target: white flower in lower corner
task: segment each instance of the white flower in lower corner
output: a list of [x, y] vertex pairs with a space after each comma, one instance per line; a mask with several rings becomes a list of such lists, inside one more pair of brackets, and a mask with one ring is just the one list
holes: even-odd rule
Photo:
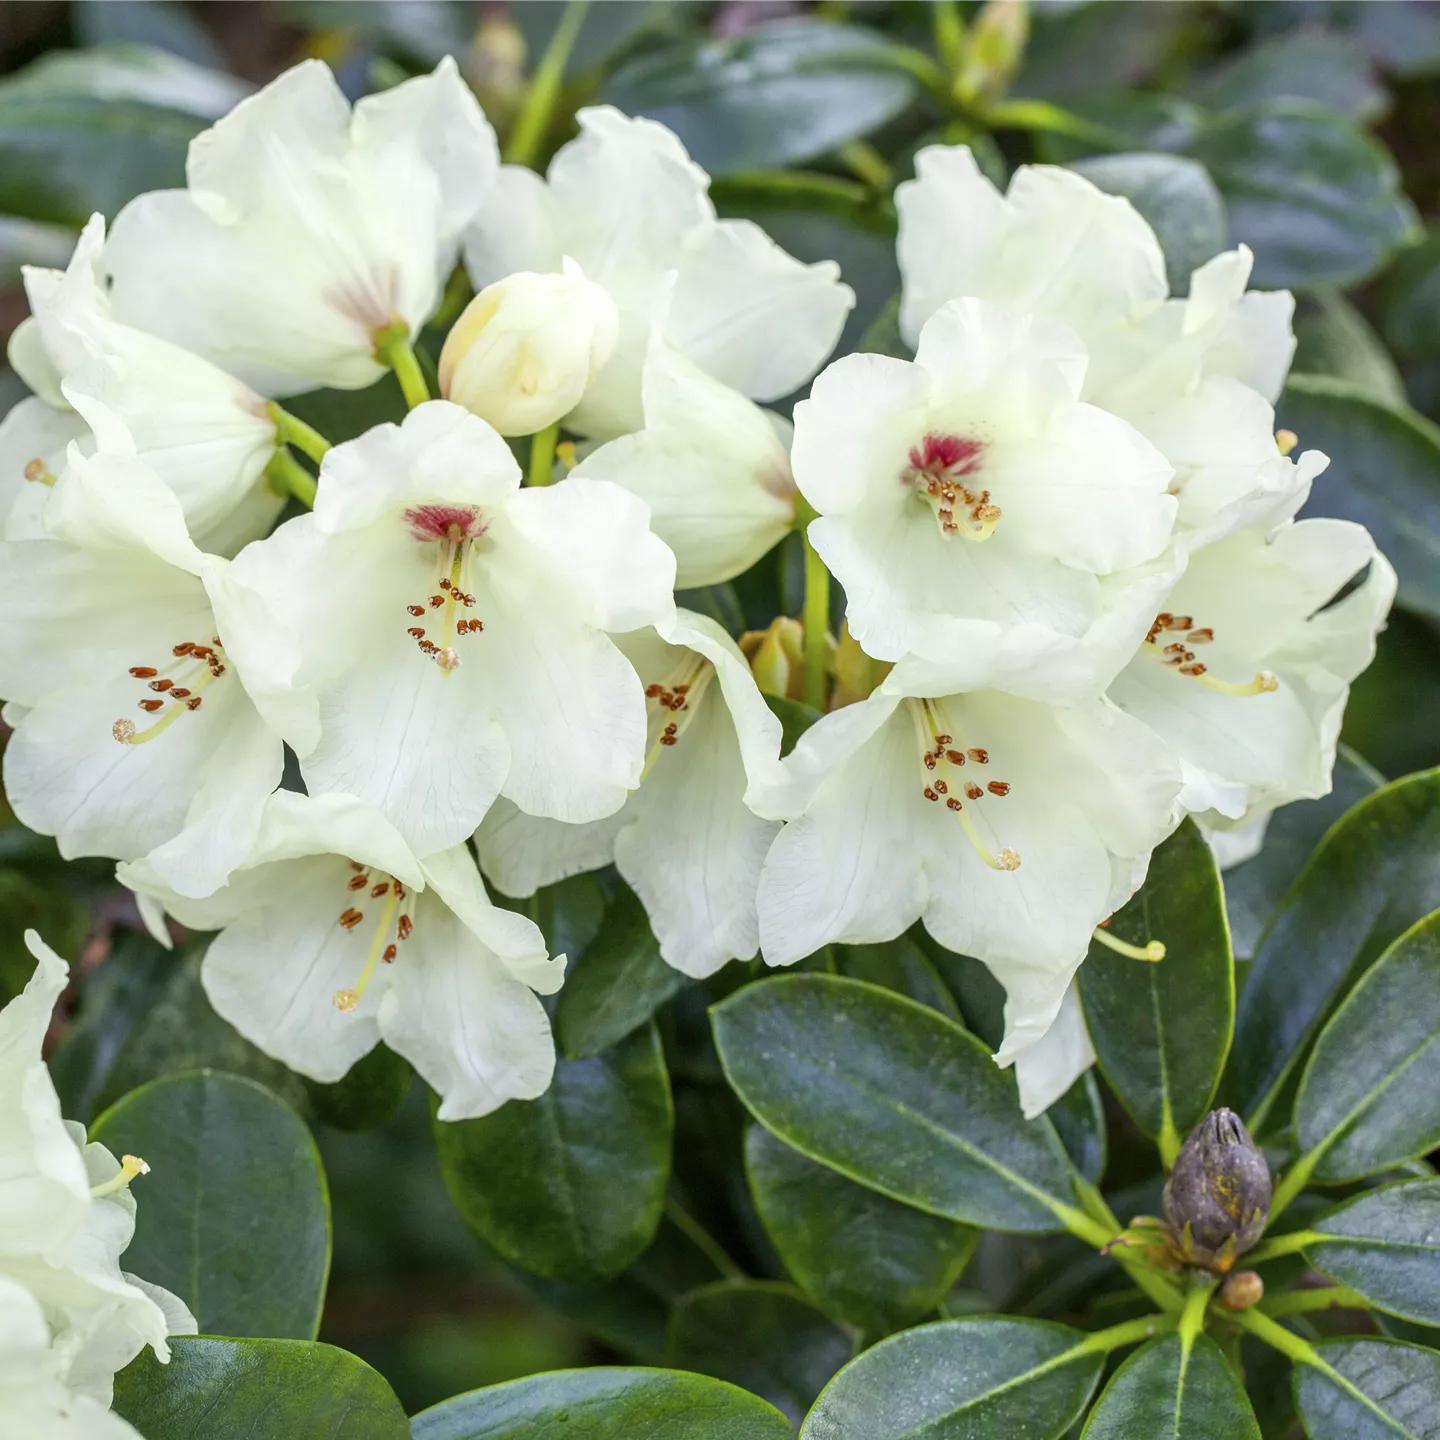
[[289, 70], [190, 142], [186, 189], [148, 192], [131, 201], [115, 219], [103, 262], [116, 317], [209, 359], [272, 397], [323, 387], [359, 388], [379, 379], [384, 369], [375, 357], [377, 336], [397, 323], [416, 334], [434, 311], [458, 253], [460, 233], [486, 198], [498, 164], [494, 135], [451, 57], [431, 73], [366, 97], [352, 108], [325, 64], [311, 59]]
[[103, 855], [128, 860], [151, 852], [153, 865], [186, 893], [208, 894], [249, 849], [265, 796], [280, 782], [284, 747], [261, 719], [239, 679], [227, 621], [237, 609], [254, 610], [262, 603], [236, 586], [222, 561], [204, 555], [190, 542], [176, 497], [137, 459], [114, 455], [83, 456], [75, 449], [46, 506], [45, 525], [50, 537], [0, 544], [0, 694], [8, 700], [4, 718], [16, 729], [4, 752], [4, 786], [15, 812], [34, 830], [56, 836], [64, 856]]
[[[97, 1419], [91, 1429], [78, 1428], [78, 1418], [92, 1419], [110, 1403], [114, 1375], [149, 1344], [163, 1362], [169, 1357], [166, 1335], [195, 1332], [195, 1321], [177, 1297], [122, 1273], [119, 1259], [133, 1238], [136, 1203], [128, 1185], [148, 1168], [133, 1156], [118, 1162], [104, 1146], [86, 1143], [84, 1127], [62, 1120], [59, 1100], [41, 1057], [41, 1044], [69, 972], [65, 963], [31, 930], [24, 939], [39, 965], [23, 993], [0, 1012], [0, 1170], [0, 1332], [34, 1354], [34, 1369], [22, 1377], [6, 1373], [13, 1350], [0, 1343], [0, 1420], [10, 1419], [7, 1400], [32, 1408], [39, 1427], [24, 1436], [108, 1436]], [[29, 1381], [19, 1396], [7, 1395], [7, 1385]], [[67, 1416], [76, 1417], [77, 1429], [65, 1430], [57, 1422]], [[37, 1307], [43, 1328], [34, 1325]]]
[[545, 1092], [553, 1072], [554, 1054], [548, 1019], [537, 996], [560, 988], [566, 958], [548, 956], [544, 936], [528, 918], [492, 905], [473, 860], [463, 845], [417, 861], [397, 831], [375, 809], [347, 795], [309, 797], [282, 791], [270, 798], [254, 850], [224, 888], [202, 901], [179, 896], [161, 883], [145, 861], [120, 867], [120, 879], [139, 893], [153, 919], [155, 901], [182, 923], [195, 929], [220, 931], [202, 961], [202, 983], [217, 1012], [266, 1053], [319, 1082], [336, 1082], [381, 1040], [407, 1059], [442, 1097], [440, 1119], [457, 1120], [485, 1114], [513, 1098], [533, 1098]]
[[[1214, 828], [1242, 827], [1288, 801], [1328, 794], [1348, 685], [1374, 659], [1375, 639], [1396, 593], [1396, 575], [1363, 526], [1338, 519], [1311, 519], [1245, 529], [1195, 553], [1137, 655], [1110, 686], [1109, 699], [1149, 728], [1180, 757], [1186, 778], [1181, 803]], [[1368, 573], [1354, 589], [1336, 598], [1368, 566]]]
[[[1167, 488], [1173, 472], [1163, 456], [1130, 425], [1078, 399], [1087, 363], [1085, 349], [1068, 327], [984, 301], [960, 300], [941, 307], [924, 326], [915, 363], [863, 353], [842, 358], [817, 377], [810, 398], [796, 407], [792, 458], [796, 483], [820, 517], [809, 526], [810, 540], [847, 592], [847, 625], [869, 654], [885, 660], [913, 652], [941, 662], [986, 647], [1035, 653], [1049, 671], [1039, 693], [1051, 693], [1065, 669], [1079, 669], [1076, 689], [1093, 695], [1143, 635], [1147, 595], [1173, 578], [1175, 566], [1164, 560], [1177, 505]], [[1149, 564], [1143, 584], [1130, 583]]]
[[794, 525], [797, 497], [788, 454], [792, 425], [705, 373], [674, 348], [657, 341], [646, 362], [642, 382], [644, 429], [607, 443], [587, 456], [572, 474], [616, 482], [640, 496], [650, 508], [652, 529], [677, 556], [676, 585], [682, 589], [721, 583], [743, 573], [783, 539]]
[[665, 125], [602, 106], [579, 110], [580, 135], [557, 151], [545, 178], [521, 166], [502, 166], [493, 202], [479, 210], [465, 240], [466, 264], [477, 289], [520, 271], [559, 271], [567, 257], [612, 297], [621, 321], [615, 352], [566, 421], [567, 428], [592, 439], [609, 439], [641, 427], [640, 379], [658, 312], [663, 309], [661, 337], [708, 374], [755, 400], [774, 402], [803, 385], [832, 351], [855, 297], [831, 260], [807, 266], [788, 254], [750, 220], [718, 219], [707, 193], [709, 178]]
[[528, 812], [580, 823], [617, 811], [639, 778], [645, 748], [645, 699], [633, 669], [608, 635], [670, 620], [674, 557], [649, 531], [647, 510], [638, 498], [609, 483], [571, 477], [552, 487], [522, 489], [516, 460], [492, 428], [457, 405], [435, 400], [412, 410], [401, 426], [383, 425], [329, 451], [322, 465], [314, 513], [292, 520], [236, 558], [232, 573], [270, 601], [250, 644], [254, 652], [284, 654], [267, 618], [275, 615], [300, 646], [300, 666], [262, 670], [255, 693], [299, 758], [309, 791], [355, 795], [379, 807], [420, 855], [465, 842], [500, 793]]
[[562, 878], [613, 862], [645, 906], [665, 961], [695, 979], [712, 974], [731, 959], [753, 957], [759, 942], [755, 895], [763, 861], [779, 826], [749, 809], [746, 795], [775, 781], [782, 727], [764, 700], [739, 649], [713, 620], [682, 610], [665, 640], [651, 630], [626, 637], [621, 644], [646, 686], [650, 748], [640, 785], [617, 814], [589, 825], [569, 826], [528, 816], [502, 801], [487, 816], [476, 836], [483, 870], [507, 894], [522, 896]]
[[1143, 879], [1151, 851], [1175, 825], [1181, 771], [1165, 745], [1145, 727], [1102, 700], [1064, 709], [991, 691], [949, 694], [912, 661], [902, 661], [869, 698], [825, 716], [803, 735], [784, 764], [788, 779], [761, 807], [792, 819], [773, 844], [760, 880], [759, 910], [762, 953], [769, 964], [792, 964], [831, 942], [868, 943], [894, 939], [919, 918], [940, 945], [984, 962], [1007, 991], [1005, 1038], [996, 1059], [1007, 1064], [1048, 1033], [1096, 925], [1126, 901]]

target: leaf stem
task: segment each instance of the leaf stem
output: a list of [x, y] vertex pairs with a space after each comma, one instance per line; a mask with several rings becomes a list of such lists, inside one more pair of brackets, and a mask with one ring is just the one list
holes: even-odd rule
[[533, 487], [542, 487], [550, 485], [553, 479], [553, 470], [559, 432], [558, 422], [537, 433], [532, 437], [527, 474], [528, 484]]
[[[1105, 1251], [1122, 1268], [1137, 1287], [1166, 1312], [1179, 1313], [1184, 1303], [1178, 1290], [1168, 1279], [1141, 1260], [1127, 1256], [1118, 1249], [1107, 1249], [1122, 1230], [1105, 1206], [1110, 1222], [1102, 1224], [1099, 1220], [1071, 1207], [1051, 1202], [1051, 1209], [1070, 1232], [1098, 1249]], [[1077, 1186], [1083, 1202], [1093, 1204]], [[1095, 1197], [1103, 1207], [1105, 1203], [1096, 1191]]]
[[409, 340], [409, 327], [402, 321], [398, 321], [376, 333], [374, 353], [377, 360], [394, 371], [408, 406], [413, 409], [429, 400], [430, 396], [417, 358]]
[[806, 704], [823, 713], [826, 699], [825, 688], [828, 653], [828, 636], [830, 581], [829, 572], [810, 541], [807, 528], [803, 531], [805, 591], [803, 609], [803, 699]]
[[730, 1280], [742, 1280], [746, 1278], [744, 1272], [717, 1242], [672, 1195], [667, 1195], [664, 1205], [665, 1215], [715, 1267], [721, 1275]]
[[1290, 1254], [1296, 1253], [1325, 1238], [1321, 1233], [1313, 1230], [1301, 1230], [1267, 1239], [1244, 1257], [1247, 1266], [1261, 1263]]
[[1273, 1193], [1268, 1222], [1272, 1224], [1274, 1220], [1303, 1190], [1327, 1146], [1323, 1143], [1299, 1158], [1283, 1176]]
[[1374, 1308], [1369, 1300], [1347, 1287], [1330, 1285], [1287, 1292], [1261, 1302], [1260, 1309], [1266, 1315], [1274, 1319], [1305, 1313], [1335, 1309], [1369, 1309]]
[[936, 50], [945, 69], [953, 76], [959, 69], [964, 33], [964, 25], [955, 0], [932, 0], [933, 37]]
[[506, 143], [504, 157], [507, 162], [532, 167], [550, 127], [563, 84], [565, 68], [586, 16], [589, 0], [570, 0], [532, 77], [519, 113]]
[[1149, 1315], [1092, 1333], [1078, 1348], [1090, 1352], [1098, 1351], [1106, 1353], [1124, 1346], [1138, 1343], [1175, 1329], [1181, 1322], [1181, 1317], [1174, 1313]]
[[1111, 935], [1105, 927], [1095, 927], [1092, 938], [1119, 955], [1139, 961], [1154, 963], [1165, 959], [1167, 951], [1165, 944], [1157, 940], [1152, 940], [1142, 947], [1131, 944]]
[[877, 192], [882, 193], [888, 192], [893, 183], [893, 173], [890, 166], [878, 150], [863, 140], [855, 140], [844, 145], [839, 152], [839, 158], [860, 180]]
[[278, 494], [293, 496], [308, 508], [313, 509], [317, 491], [317, 480], [305, 470], [286, 447], [282, 446], [275, 453], [267, 465], [265, 473], [268, 485]]
[[293, 445], [319, 464], [331, 447], [331, 443], [316, 430], [298, 417], [285, 410], [276, 402], [271, 402], [267, 408], [270, 416], [276, 424], [278, 436], [282, 444]]
[[1208, 1304], [1215, 1289], [1214, 1281], [1192, 1279], [1178, 1323], [1178, 1327], [1183, 1349], [1187, 1355], [1195, 1339], [1203, 1331]]

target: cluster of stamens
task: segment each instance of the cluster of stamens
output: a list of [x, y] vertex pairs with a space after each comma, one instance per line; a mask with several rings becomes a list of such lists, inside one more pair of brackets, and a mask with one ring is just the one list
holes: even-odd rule
[[989, 868], [1013, 872], [1020, 864], [1019, 854], [1007, 847], [993, 853], [979, 836], [962, 800], [952, 789], [963, 791], [965, 797], [973, 803], [985, 797], [1003, 798], [1011, 792], [1011, 784], [1003, 780], [988, 780], [982, 784], [978, 777], [960, 777], [957, 772], [967, 765], [989, 766], [991, 756], [985, 748], [974, 746], [964, 748], [957, 746], [952, 735], [940, 731], [932, 702], [921, 700], [917, 706], [917, 721], [922, 727], [922, 764], [926, 773], [922, 788], [923, 798], [933, 803], [944, 802], [946, 809], [957, 816], [973, 848]]
[[139, 730], [133, 720], [122, 717], [111, 728], [115, 739], [124, 744], [141, 744], [161, 734], [182, 714], [198, 710], [202, 706], [203, 691], [227, 672], [223, 649], [217, 636], [208, 644], [185, 640], [172, 648], [175, 675], [162, 673], [156, 666], [140, 665], [130, 667], [128, 673], [136, 679], [147, 682], [148, 689], [157, 693], [138, 702], [140, 710], [156, 719], [145, 730]]
[[484, 621], [461, 616], [460, 611], [475, 607], [476, 598], [462, 587], [463, 575], [472, 542], [484, 534], [486, 528], [477, 512], [467, 507], [424, 505], [407, 510], [405, 517], [415, 538], [423, 543], [440, 542], [443, 546], [437, 590], [423, 602], [406, 605], [407, 614], [417, 621], [429, 611], [440, 611], [441, 631], [438, 640], [427, 635], [425, 627], [411, 624], [406, 631], [421, 652], [448, 675], [462, 663], [454, 640], [484, 631]]
[[992, 503], [989, 489], [973, 489], [965, 483], [967, 478], [980, 473], [985, 444], [969, 437], [928, 433], [920, 445], [910, 448], [908, 466], [902, 473], [902, 479], [928, 502], [943, 534], [979, 542], [989, 538], [1002, 514], [1001, 509]]
[[1144, 643], [1147, 653], [1164, 665], [1221, 693], [1240, 696], [1247, 696], [1278, 689], [1278, 679], [1273, 673], [1259, 670], [1250, 682], [1238, 683], [1224, 681], [1210, 674], [1207, 665], [1198, 659], [1194, 647], [1213, 643], [1215, 636], [1212, 627], [1197, 627], [1193, 616], [1161, 612], [1155, 619]]
[[676, 669], [662, 681], [648, 685], [645, 690], [647, 705], [647, 757], [642, 774], [643, 779], [662, 750], [677, 745], [714, 673], [713, 664], [694, 652], [687, 652], [686, 657]]
[[[337, 991], [333, 997], [334, 1006], [343, 1013], [353, 1013], [357, 1008], [380, 963], [391, 964], [397, 959], [399, 944], [409, 939], [413, 932], [413, 921], [408, 909], [409, 893], [401, 881], [392, 877], [372, 876], [371, 870], [361, 863], [351, 861], [350, 867], [353, 873], [347, 883], [347, 889], [362, 898], [382, 901], [381, 912], [374, 938], [361, 974], [354, 987]], [[353, 931], [364, 922], [364, 911], [352, 904], [339, 915], [338, 924], [347, 931]]]

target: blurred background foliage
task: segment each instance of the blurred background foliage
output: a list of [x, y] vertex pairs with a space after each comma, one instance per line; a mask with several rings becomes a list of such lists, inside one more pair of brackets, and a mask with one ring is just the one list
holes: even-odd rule
[[[1440, 763], [1440, 60], [1440, 6], [1335, 0], [930, 4], [916, 0], [714, 3], [612, 0], [590, 6], [564, 68], [562, 104], [539, 149], [543, 158], [572, 135], [575, 108], [600, 101], [670, 124], [712, 175], [721, 213], [753, 218], [802, 259], [835, 258], [860, 299], [840, 348], [896, 348], [893, 191], [924, 144], [968, 142], [997, 183], [1028, 160], [1072, 164], [1154, 218], [1179, 293], [1192, 267], [1239, 240], [1256, 249], [1255, 284], [1296, 290], [1299, 353], [1279, 421], [1334, 459], [1308, 510], [1367, 522], [1401, 573], [1401, 604], [1350, 700], [1335, 797], [1286, 810], [1261, 858], [1226, 877], [1237, 956], [1247, 956], [1262, 922], [1330, 822], [1381, 780]], [[586, 1286], [522, 1273], [474, 1240], [441, 1180], [423, 1089], [383, 1050], [340, 1087], [309, 1087], [252, 1049], [210, 1011], [198, 981], [198, 956], [168, 957], [150, 943], [104, 862], [68, 863], [0, 807], [0, 1001], [29, 974], [19, 934], [32, 924], [77, 965], [50, 1054], [67, 1114], [87, 1121], [136, 1084], [192, 1064], [258, 1077], [302, 1110], [318, 1135], [334, 1199], [334, 1265], [322, 1336], [376, 1364], [412, 1411], [447, 1395], [543, 1369], [629, 1358], [661, 1363], [674, 1299], [734, 1270], [784, 1278], [744, 1188], [742, 1110], [721, 1081], [704, 1008], [743, 978], [744, 966], [678, 991], [658, 1014], [676, 1105], [675, 1172], [656, 1239], [619, 1278]], [[183, 184], [187, 142], [245, 95], [306, 55], [325, 59], [354, 98], [456, 56], [503, 139], [565, 10], [559, 3], [307, 0], [8, 0], [0, 9], [0, 325], [7, 336], [26, 312], [19, 267], [64, 264], [82, 222], [144, 190]], [[1096, 1259], [1067, 1240], [986, 1235], [947, 1308], [1056, 1312]], [[901, 942], [885, 951], [895, 976], [868, 976], [865, 955], [831, 957], [835, 968], [916, 992], [988, 1035], [998, 997], [978, 965]], [[798, 556], [785, 547], [735, 586], [690, 598], [736, 630], [798, 607]], [[625, 904], [604, 905], [614, 879], [585, 877], [548, 892], [541, 916], [555, 946], [580, 955], [599, 927], [628, 924]], [[1152, 1158], [1110, 1102], [1109, 1184], [1148, 1173]], [[567, 1052], [594, 1055], [624, 1033], [602, 1034], [567, 986], [558, 1025]], [[335, 440], [377, 419], [373, 395], [315, 397]], [[1067, 1097], [1058, 1120], [1080, 1146], [1101, 1093], [1092, 1078]], [[607, 954], [635, 957], [623, 938], [591, 947], [578, 974], [604, 980]], [[0, 413], [25, 394], [9, 370], [0, 373]], [[674, 977], [654, 956], [647, 1003]]]

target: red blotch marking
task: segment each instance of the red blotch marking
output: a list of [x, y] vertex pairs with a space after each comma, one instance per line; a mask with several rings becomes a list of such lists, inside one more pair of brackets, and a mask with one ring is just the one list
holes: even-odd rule
[[424, 504], [408, 508], [403, 515], [416, 541], [427, 542], [449, 540], [456, 537], [467, 540], [479, 538], [486, 529], [479, 510], [473, 507], [436, 504]]
[[986, 447], [983, 442], [967, 437], [930, 433], [925, 436], [922, 444], [911, 448], [909, 455], [911, 465], [917, 470], [932, 472], [949, 472], [953, 475], [968, 475], [976, 473], [980, 467], [980, 460]]

